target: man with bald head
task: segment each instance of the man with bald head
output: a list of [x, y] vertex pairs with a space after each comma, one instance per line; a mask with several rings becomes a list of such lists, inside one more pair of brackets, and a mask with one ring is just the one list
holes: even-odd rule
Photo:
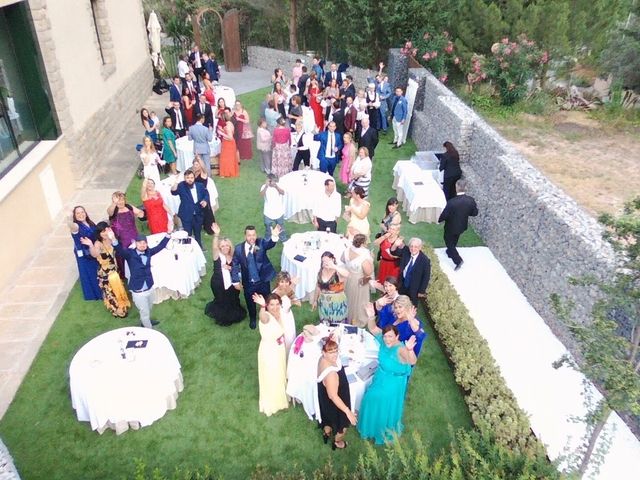
[[408, 296], [414, 305], [418, 306], [418, 298], [426, 298], [426, 291], [430, 279], [431, 267], [429, 258], [422, 251], [423, 243], [421, 239], [415, 237], [410, 239], [408, 245], [405, 245], [403, 240], [393, 249], [389, 252], [393, 255], [401, 258], [400, 263], [399, 293]]

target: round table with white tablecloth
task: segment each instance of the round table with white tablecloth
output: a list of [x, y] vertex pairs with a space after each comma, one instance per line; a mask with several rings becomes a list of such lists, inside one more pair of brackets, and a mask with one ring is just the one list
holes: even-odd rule
[[214, 86], [214, 96], [217, 104], [218, 98], [223, 98], [227, 107], [231, 108], [233, 110], [236, 100], [236, 96], [234, 91], [232, 87], [220, 85], [219, 84]]
[[299, 170], [288, 173], [279, 179], [278, 184], [284, 191], [285, 217], [287, 221], [298, 223], [311, 223], [313, 216], [313, 208], [316, 201], [324, 192], [324, 184], [325, 180], [333, 178], [326, 173], [314, 170]]
[[411, 161], [398, 161], [393, 168], [394, 176], [393, 188], [396, 190], [398, 199], [402, 204], [410, 223], [425, 222], [436, 223], [440, 214], [446, 205], [446, 199], [441, 187], [435, 178], [437, 171], [422, 168], [418, 163]]
[[[176, 163], [176, 167], [179, 172], [183, 172], [187, 169], [192, 167], [194, 156], [195, 158], [193, 141], [188, 139], [188, 135], [177, 139], [176, 140], [177, 158]], [[213, 140], [209, 142], [210, 152], [210, 157], [214, 157], [219, 155], [221, 150], [221, 143], [215, 134], [215, 130], [214, 128]]]
[[[206, 259], [200, 247], [194, 239], [187, 236], [186, 231], [178, 231], [171, 234], [172, 238], [165, 248], [151, 257], [151, 269], [154, 281], [154, 303], [158, 304], [170, 298], [176, 300], [190, 296], [201, 281], [201, 277], [206, 274]], [[164, 233], [147, 236], [148, 247], [153, 248], [165, 237]], [[128, 265], [125, 272], [128, 277]]]
[[283, 245], [281, 260], [281, 270], [286, 271], [293, 276], [298, 277], [298, 282], [295, 287], [296, 298], [307, 301], [316, 288], [317, 277], [321, 264], [321, 255], [326, 251], [333, 253], [339, 264], [343, 253], [350, 242], [338, 234], [315, 231], [310, 231], [303, 233], [295, 233]]
[[[177, 215], [180, 204], [180, 197], [177, 195], [172, 195], [171, 188], [174, 183], [175, 176], [169, 176], [160, 182], [156, 187], [157, 191], [161, 194], [165, 203], [173, 213]], [[219, 207], [217, 187], [212, 177], [208, 177], [206, 188], [209, 194], [211, 204], [214, 214]], [[184, 180], [184, 176], [183, 173], [179, 173], [177, 177], [177, 181], [180, 182]]]
[[89, 421], [92, 429], [101, 434], [107, 429], [114, 429], [118, 435], [131, 428], [136, 429], [150, 425], [164, 415], [167, 410], [175, 409], [178, 393], [184, 388], [180, 364], [168, 339], [157, 330], [135, 327], [126, 327], [107, 332], [91, 340], [77, 352], [71, 362], [69, 369], [71, 400], [79, 421]]
[[367, 386], [371, 383], [377, 364], [378, 353], [379, 347], [375, 339], [369, 332], [350, 325], [341, 325], [335, 328], [322, 325], [318, 325], [319, 334], [310, 342], [302, 341], [302, 333], [296, 340], [289, 351], [287, 370], [287, 395], [301, 403], [310, 420], [320, 420], [320, 412], [317, 397], [317, 373], [318, 363], [321, 356], [322, 340], [333, 332], [338, 341], [340, 361], [345, 368], [349, 385], [351, 403], [350, 407], [353, 412], [358, 411]]

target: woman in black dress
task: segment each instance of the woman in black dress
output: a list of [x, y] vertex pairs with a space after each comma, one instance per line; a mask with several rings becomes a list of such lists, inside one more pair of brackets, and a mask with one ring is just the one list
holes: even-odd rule
[[[206, 190], [210, 179], [207, 170], [200, 156], [196, 154], [192, 166], [195, 177], [195, 182], [201, 183]], [[211, 225], [215, 222], [215, 218], [212, 207], [211, 202], [208, 202], [206, 207], [203, 210], [203, 228], [207, 234], [212, 235]]]
[[205, 306], [205, 314], [214, 319], [217, 324], [223, 326], [227, 326], [242, 321], [246, 316], [246, 310], [240, 305], [239, 291], [231, 284], [231, 269], [233, 250], [232, 242], [226, 237], [219, 238], [220, 228], [215, 222], [210, 226], [213, 232], [212, 249], [212, 256], [214, 264], [214, 270], [212, 275], [210, 284], [214, 299]]
[[349, 407], [351, 403], [349, 385], [344, 368], [339, 362], [338, 345], [335, 341], [328, 339], [323, 346], [322, 353], [318, 366], [318, 400], [321, 418], [320, 425], [323, 430], [323, 438], [325, 445], [333, 433], [332, 450], [347, 448], [347, 443], [344, 439], [347, 428], [352, 425], [356, 425], [356, 417]]

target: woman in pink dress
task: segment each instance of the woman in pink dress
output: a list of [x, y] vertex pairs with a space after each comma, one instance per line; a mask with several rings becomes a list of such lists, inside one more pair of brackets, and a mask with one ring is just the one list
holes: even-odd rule
[[344, 145], [342, 151], [342, 156], [341, 160], [342, 164], [340, 170], [340, 178], [341, 182], [348, 185], [350, 181], [350, 175], [351, 167], [355, 159], [356, 155], [356, 147], [353, 141], [352, 134], [348, 132], [343, 135], [343, 141]]
[[273, 135], [272, 165], [271, 172], [278, 177], [281, 177], [292, 171], [293, 161], [291, 153], [291, 134], [290, 130], [286, 125], [286, 121], [282, 117], [277, 120], [277, 126], [274, 130]]
[[315, 72], [313, 72], [310, 78], [310, 82], [307, 96], [310, 107], [313, 110], [315, 123], [319, 131], [324, 130], [324, 114], [323, 109], [321, 105], [322, 98], [317, 79], [315, 77]]
[[248, 112], [244, 108], [240, 101], [236, 101], [233, 116], [235, 120], [236, 136], [236, 141], [240, 159], [243, 160], [249, 160], [253, 158], [252, 143], [253, 133], [251, 132], [250, 119]]

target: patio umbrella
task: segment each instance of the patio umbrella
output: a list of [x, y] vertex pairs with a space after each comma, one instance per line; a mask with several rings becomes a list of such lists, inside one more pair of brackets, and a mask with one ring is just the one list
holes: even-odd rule
[[147, 29], [149, 33], [149, 41], [151, 48], [151, 54], [154, 66], [160, 70], [160, 63], [161, 57], [160, 53], [161, 49], [161, 39], [160, 35], [161, 31], [161, 27], [156, 14], [153, 10], [149, 16], [147, 25]]

